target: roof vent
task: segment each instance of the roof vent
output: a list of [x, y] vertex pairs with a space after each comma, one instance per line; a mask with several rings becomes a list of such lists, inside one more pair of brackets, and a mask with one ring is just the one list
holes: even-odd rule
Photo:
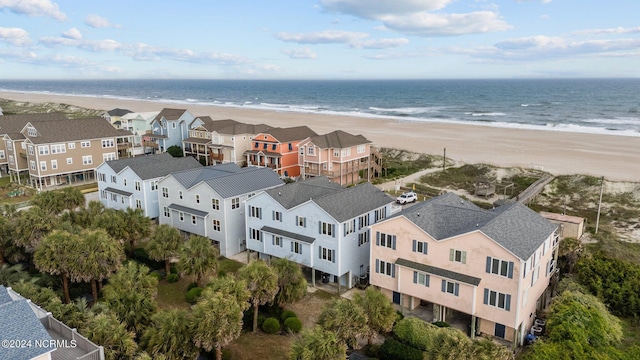
[[420, 214], [418, 211], [416, 214], [419, 218]]
[[281, 192], [279, 190], [278, 192], [278, 196], [281, 196]]
[[476, 227], [479, 227], [479, 223], [478, 224], [477, 222]]

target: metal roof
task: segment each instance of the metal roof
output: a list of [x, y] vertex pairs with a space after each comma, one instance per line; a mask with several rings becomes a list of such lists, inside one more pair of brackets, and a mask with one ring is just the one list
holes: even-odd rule
[[406, 267], [423, 272], [445, 278], [468, 284], [476, 286], [480, 283], [481, 279], [476, 277], [471, 276], [441, 268], [436, 267], [420, 263], [415, 262], [402, 258], [398, 258], [395, 263], [398, 265]]
[[315, 240], [315, 238], [307, 236], [302, 235], [295, 233], [279, 229], [267, 226], [263, 226], [260, 230], [269, 233], [283, 236], [289, 238], [302, 241], [306, 243], [313, 244]]
[[176, 204], [173, 203], [168, 206], [169, 210], [170, 209], [198, 216], [203, 218], [207, 216], [208, 212], [203, 211], [196, 209], [191, 208]]
[[162, 153], [154, 155], [147, 155], [120, 159], [106, 162], [106, 165], [110, 167], [118, 174], [128, 167], [139, 176], [141, 180], [145, 180], [157, 178], [165, 176], [172, 172], [203, 167], [198, 161], [192, 157], [175, 158], [168, 153]]
[[124, 196], [128, 197], [132, 195], [133, 193], [110, 187], [106, 187], [108, 188], [105, 188], [105, 191], [118, 194]]

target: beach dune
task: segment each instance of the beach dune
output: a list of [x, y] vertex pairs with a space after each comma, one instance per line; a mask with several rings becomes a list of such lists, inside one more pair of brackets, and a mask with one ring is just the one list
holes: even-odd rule
[[604, 177], [609, 180], [628, 181], [640, 181], [640, 137], [581, 133], [561, 131], [500, 128], [487, 126], [401, 121], [372, 118], [271, 111], [202, 105], [166, 103], [149, 101], [9, 92], [0, 92], [0, 98], [35, 103], [54, 102], [107, 111], [116, 108], [123, 108], [136, 112], [159, 111], [163, 108], [185, 108], [196, 116], [210, 116], [214, 119], [231, 119], [248, 123], [262, 123], [283, 127], [306, 125], [319, 133], [326, 133], [339, 129], [355, 134], [362, 134], [379, 147], [387, 147], [442, 156], [446, 147], [446, 157], [465, 163], [483, 163], [506, 167], [519, 167], [540, 169], [556, 175], [583, 174]]

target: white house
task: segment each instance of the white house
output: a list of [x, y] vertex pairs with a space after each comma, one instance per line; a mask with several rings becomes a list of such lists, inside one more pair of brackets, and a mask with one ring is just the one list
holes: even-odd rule
[[268, 168], [241, 168], [232, 163], [174, 172], [159, 181], [159, 224], [168, 224], [180, 230], [185, 234], [194, 234], [206, 237], [212, 240], [219, 246], [221, 255], [227, 257], [240, 253], [246, 249], [245, 227], [245, 217], [243, 203], [249, 197], [262, 190], [278, 187], [283, 184], [278, 175]]
[[369, 183], [365, 183], [349, 188], [344, 188], [325, 177], [321, 176], [265, 191], [247, 200], [245, 205], [246, 217], [247, 246], [249, 250], [258, 252], [260, 257], [265, 258], [273, 257], [286, 258], [312, 269], [312, 281], [315, 286], [316, 271], [320, 271], [324, 281], [332, 281], [348, 288], [353, 287], [361, 277], [367, 277], [369, 270], [369, 237], [368, 226], [385, 218], [391, 213], [392, 199]]
[[181, 158], [175, 158], [166, 152], [161, 154], [142, 156], [104, 162], [96, 169], [101, 203], [108, 208], [123, 210], [127, 208], [142, 208], [146, 217], [155, 218], [159, 217], [158, 198], [158, 181], [172, 172], [202, 167], [198, 161], [191, 157]]

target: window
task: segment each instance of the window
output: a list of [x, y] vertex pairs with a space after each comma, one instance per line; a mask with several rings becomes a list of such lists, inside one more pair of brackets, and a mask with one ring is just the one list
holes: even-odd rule
[[193, 225], [197, 225], [197, 217], [195, 215], [191, 215], [191, 221]]
[[238, 209], [240, 206], [240, 200], [237, 196], [237, 198], [233, 198], [231, 204], [231, 209]]
[[262, 215], [261, 208], [253, 206], [249, 206], [249, 217], [252, 217], [261, 219], [262, 217]]
[[105, 139], [101, 141], [102, 145], [103, 148], [107, 148], [114, 147], [114, 140], [112, 139]]
[[486, 272], [489, 273], [511, 278], [509, 279], [513, 278], [513, 273], [514, 263], [490, 257], [487, 257], [486, 262]]
[[272, 220], [282, 222], [282, 212], [276, 211], [272, 211]]
[[342, 149], [342, 155], [343, 157], [348, 156], [352, 155], [351, 154], [351, 148], [344, 148], [346, 149]]
[[125, 202], [125, 196], [121, 196], [121, 203], [124, 204]]
[[213, 230], [216, 231], [221, 231], [221, 222], [219, 220], [215, 219], [212, 220]]
[[117, 183], [117, 179], [115, 175], [111, 175], [111, 183]]
[[414, 252], [416, 252], [421, 253], [426, 255], [428, 252], [428, 243], [426, 242], [418, 241], [414, 239], [413, 241], [412, 250]]
[[219, 199], [211, 198], [211, 203], [213, 211], [214, 210], [219, 210]]
[[450, 261], [459, 262], [463, 264], [466, 264], [466, 251], [457, 250], [453, 249], [450, 249]]
[[195, 195], [195, 200], [196, 204], [199, 204], [200, 202], [200, 195], [198, 194]]
[[376, 259], [376, 273], [378, 273], [386, 275], [395, 278], [395, 264], [390, 262], [383, 261], [378, 259]]
[[47, 169], [47, 165], [46, 161], [41, 161], [40, 163], [40, 167], [41, 171], [46, 171]]
[[338, 157], [340, 156], [340, 152], [339, 149], [334, 149], [333, 155], [334, 157]]
[[262, 231], [261, 231], [257, 229], [249, 228], [249, 235], [250, 239], [262, 242]]
[[8, 157], [9, 163], [10, 165], [14, 165], [15, 163], [14, 157], [13, 155], [9, 155]]
[[170, 217], [170, 212], [168, 208], [169, 207], [164, 206], [166, 207], [163, 207], [164, 215], [166, 217]]
[[136, 199], [136, 208], [141, 209], [142, 207], [142, 203], [140, 199]]
[[319, 258], [330, 262], [335, 263], [335, 250], [326, 248], [319, 246]]
[[414, 270], [413, 281], [416, 284], [423, 285], [427, 287], [429, 287], [430, 280], [430, 276], [427, 274], [421, 272], [415, 271]]
[[103, 154], [103, 161], [109, 161], [116, 160], [116, 155], [113, 151], [112, 153], [107, 153]]
[[369, 242], [369, 231], [358, 234], [358, 245], [361, 246]]
[[304, 217], [296, 216], [296, 226], [301, 227], [305, 227], [306, 229], [306, 217]]
[[491, 290], [484, 288], [484, 299], [483, 304], [493, 306], [495, 307], [510, 311], [511, 295], [501, 293]]
[[104, 190], [101, 191], [101, 196], [103, 199], [107, 199], [107, 192]]
[[73, 163], [73, 159], [71, 158], [66, 158], [66, 162], [67, 164], [71, 164]]
[[291, 243], [291, 252], [293, 252], [297, 254], [302, 254], [302, 246], [299, 242], [293, 241]]
[[82, 157], [83, 161], [83, 165], [88, 165], [92, 164], [92, 157], [91, 155], [87, 155]]
[[178, 212], [179, 218], [180, 221], [184, 221], [184, 213], [182, 212]]
[[356, 224], [356, 220], [354, 219], [350, 221], [349, 221], [344, 224], [344, 233], [345, 237], [347, 235], [355, 232]]
[[275, 246], [283, 247], [282, 237], [280, 236], [273, 235], [272, 238], [272, 244]]
[[378, 222], [382, 220], [386, 217], [386, 208], [380, 208], [375, 211], [375, 221], [373, 222]]
[[29, 155], [34, 155], [34, 146], [30, 145], [29, 144], [28, 149]]
[[135, 189], [136, 191], [140, 191], [141, 189], [141, 182], [139, 181], [135, 181]]
[[265, 151], [268, 147], [268, 144], [266, 143], [263, 144], [263, 148]]
[[152, 181], [151, 184], [151, 191], [156, 191], [158, 187], [158, 181]]
[[82, 141], [81, 144], [81, 148], [86, 148], [90, 147], [91, 143], [90, 145], [90, 141]]
[[359, 225], [359, 229], [361, 229], [369, 225], [369, 218], [368, 213], [367, 215], [363, 215], [358, 218]]
[[75, 144], [76, 143], [72, 142], [67, 144], [69, 149], [75, 149]]
[[106, 175], [102, 173], [97, 173], [98, 177], [98, 181], [101, 182], [106, 182]]
[[291, 151], [293, 150], [293, 146], [292, 143], [288, 143], [288, 150]]
[[258, 148], [259, 147], [259, 143], [257, 141], [254, 145], [255, 148]]
[[331, 224], [324, 222], [320, 221], [319, 224], [319, 233], [321, 234], [330, 236], [335, 237], [335, 224]]
[[127, 184], [127, 180], [125, 177], [123, 180], [123, 184], [126, 188]]
[[445, 280], [442, 280], [442, 289], [441, 287], [442, 292], [448, 293], [457, 296], [459, 295], [459, 284]]
[[300, 155], [304, 155], [305, 154], [303, 145], [302, 147], [299, 147], [299, 153]]
[[31, 127], [28, 127], [28, 136], [32, 137], [36, 137], [37, 136], [37, 132], [35, 128]]
[[532, 277], [531, 286], [533, 286], [539, 277], [540, 267], [538, 266], [533, 270]]
[[54, 170], [58, 169], [58, 167], [57, 160], [51, 160], [51, 169]]
[[39, 154], [40, 155], [48, 155], [49, 153], [49, 146], [47, 145], [43, 146], [38, 146]]
[[30, 163], [30, 169], [32, 170], [36, 170], [36, 165], [35, 161], [31, 160]]
[[360, 154], [365, 152], [365, 145], [358, 145], [357, 148], [357, 153]]
[[394, 250], [396, 249], [396, 236], [379, 232], [376, 232], [376, 245], [379, 246], [386, 247], [390, 248]]
[[179, 191], [179, 199], [183, 199], [183, 192], [181, 191]]
[[312, 155], [312, 157], [315, 153], [315, 147], [313, 145], [309, 145], [308, 148], [308, 155]]
[[272, 146], [272, 151], [276, 151], [277, 146], [278, 145], [274, 144]]
[[169, 197], [168, 188], [164, 187], [163, 186], [161, 190], [162, 192], [162, 196], [163, 198], [167, 198]]
[[112, 193], [111, 196], [111, 200], [113, 201], [117, 201], [117, 194]]
[[66, 152], [66, 148], [65, 144], [57, 144], [55, 145], [51, 145], [51, 154], [65, 153]]

